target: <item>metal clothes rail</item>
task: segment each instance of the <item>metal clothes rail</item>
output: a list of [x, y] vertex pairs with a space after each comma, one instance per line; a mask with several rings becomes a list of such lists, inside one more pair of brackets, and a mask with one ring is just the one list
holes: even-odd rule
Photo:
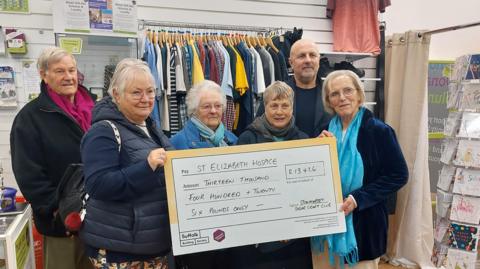
[[467, 28], [476, 26], [480, 26], [480, 21], [476, 22], [465, 24], [458, 25], [446, 27], [428, 31], [421, 33], [418, 34], [420, 38], [422, 35], [430, 35], [440, 33], [457, 30]]
[[270, 32], [282, 33], [284, 29], [283, 28], [265, 27], [248, 26], [238, 25], [209, 24], [192, 23], [174, 22], [151, 21], [147, 20], [139, 20], [139, 30], [144, 30], [145, 28], [154, 27], [180, 28], [189, 29], [207, 30], [232, 31], [255, 32], [260, 33], [272, 33]]

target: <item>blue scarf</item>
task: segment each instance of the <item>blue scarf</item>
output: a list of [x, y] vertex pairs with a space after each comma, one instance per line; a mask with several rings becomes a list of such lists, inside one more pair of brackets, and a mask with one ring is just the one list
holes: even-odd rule
[[191, 119], [190, 119], [199, 131], [201, 136], [209, 141], [216, 147], [224, 147], [229, 145], [224, 141], [225, 131], [223, 123], [221, 121], [215, 132], [204, 124], [199, 119], [192, 115]]
[[[364, 169], [361, 156], [357, 149], [357, 143], [358, 133], [365, 108], [361, 107], [354, 117], [354, 118], [347, 128], [345, 136], [342, 135], [342, 121], [337, 114], [330, 122], [329, 129], [337, 139], [337, 145], [341, 179], [342, 193], [344, 198], [353, 191], [361, 187], [363, 183]], [[359, 261], [357, 243], [354, 231], [353, 222], [353, 212], [345, 217], [346, 221], [346, 232], [342, 233], [320, 236], [312, 237], [311, 240], [312, 249], [316, 252], [323, 252], [324, 242], [327, 241], [329, 250], [329, 256], [330, 264], [334, 265], [334, 255], [338, 255], [340, 259], [340, 264], [343, 269], [343, 263], [344, 259], [350, 265], [354, 265]]]

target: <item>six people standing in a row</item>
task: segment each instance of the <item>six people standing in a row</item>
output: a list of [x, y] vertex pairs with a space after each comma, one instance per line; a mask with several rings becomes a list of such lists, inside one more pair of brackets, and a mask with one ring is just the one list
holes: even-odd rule
[[[109, 95], [94, 106], [94, 99], [83, 86], [78, 85], [76, 62], [71, 54], [60, 48], [49, 48], [42, 53], [38, 62], [42, 83], [40, 96], [22, 109], [15, 119], [11, 133], [12, 166], [20, 189], [33, 208], [35, 224], [44, 237], [45, 247], [44, 268], [186, 268], [337, 268], [344, 265], [348, 268], [377, 268], [379, 259], [386, 251], [388, 217], [385, 203], [388, 196], [397, 191], [407, 182], [408, 170], [393, 129], [373, 116], [363, 105], [365, 97], [362, 83], [356, 74], [350, 71], [334, 71], [328, 75], [322, 87], [317, 77], [320, 55], [316, 46], [311, 40], [301, 39], [292, 45], [289, 59], [294, 75], [288, 83], [274, 82], [266, 89], [256, 118], [238, 138], [225, 128], [221, 120], [226, 108], [226, 97], [219, 85], [211, 81], [204, 81], [193, 86], [186, 94], [188, 120], [183, 129], [169, 140], [151, 118], [155, 95], [155, 82], [147, 65], [136, 59], [124, 59], [116, 67], [109, 89]], [[173, 258], [172, 254], [163, 166], [166, 160], [166, 150], [196, 149], [291, 140], [331, 136], [336, 137], [344, 202], [339, 209], [345, 213], [347, 228], [345, 233], [255, 245], [180, 256]], [[59, 181], [68, 166], [80, 162], [84, 164], [85, 186], [90, 197], [87, 203], [87, 213], [78, 237], [71, 239], [58, 215], [58, 201], [53, 197]]]

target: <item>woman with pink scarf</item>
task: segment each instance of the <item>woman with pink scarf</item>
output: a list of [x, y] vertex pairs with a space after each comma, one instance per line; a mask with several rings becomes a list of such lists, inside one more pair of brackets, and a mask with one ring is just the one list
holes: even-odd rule
[[19, 187], [22, 193], [32, 206], [35, 224], [37, 229], [44, 237], [44, 269], [69, 268], [92, 268], [91, 264], [84, 254], [83, 245], [77, 237], [70, 238], [58, 214], [58, 202], [55, 197], [57, 186], [65, 171], [70, 164], [81, 163], [80, 150], [80, 141], [84, 134], [89, 128], [91, 124], [91, 111], [94, 105], [94, 99], [85, 87], [78, 84], [77, 66], [76, 61], [72, 54], [63, 49], [56, 47], [49, 47], [44, 50], [38, 59], [37, 65], [41, 78], [41, 93], [37, 98], [24, 106], [16, 116], [11, 130], [10, 139], [13, 172]]

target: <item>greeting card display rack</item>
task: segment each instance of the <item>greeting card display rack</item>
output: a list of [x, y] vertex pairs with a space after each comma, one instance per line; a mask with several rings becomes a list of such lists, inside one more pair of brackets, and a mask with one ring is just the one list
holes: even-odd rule
[[480, 223], [480, 54], [478, 55], [465, 55], [457, 58], [450, 79], [447, 107], [450, 112], [445, 124], [444, 134], [447, 138], [444, 143], [441, 160], [443, 167], [440, 173], [437, 188], [436, 224], [434, 235], [435, 242], [431, 261], [438, 267], [460, 269], [480, 269], [479, 251]]

